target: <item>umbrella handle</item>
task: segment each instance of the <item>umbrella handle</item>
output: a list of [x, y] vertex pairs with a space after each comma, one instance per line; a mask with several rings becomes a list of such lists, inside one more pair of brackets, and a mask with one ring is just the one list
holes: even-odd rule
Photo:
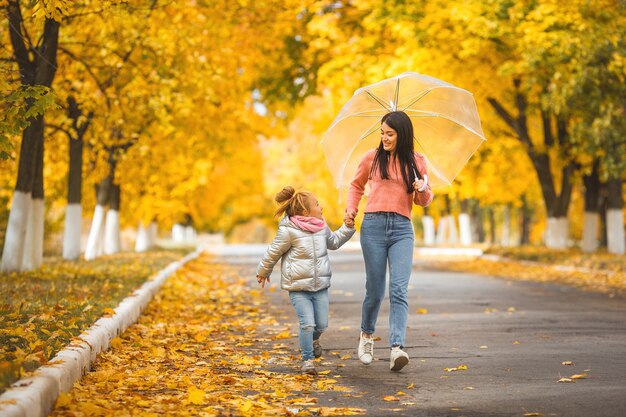
[[419, 192], [423, 192], [426, 188], [428, 185], [428, 175], [424, 173], [423, 178], [424, 183], [422, 187], [418, 189]]
[[[428, 184], [428, 175], [426, 174], [424, 174], [422, 179], [423, 179], [424, 182], [422, 187], [421, 187], [416, 191], [420, 192], [423, 192], [426, 188]], [[416, 171], [414, 169], [415, 178], [417, 179], [419, 178]]]

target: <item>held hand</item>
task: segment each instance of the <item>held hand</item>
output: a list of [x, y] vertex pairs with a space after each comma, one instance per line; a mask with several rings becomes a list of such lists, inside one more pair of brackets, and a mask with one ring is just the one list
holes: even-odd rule
[[422, 180], [415, 180], [413, 184], [414, 191], [416, 191], [421, 192], [419, 191], [424, 185], [424, 181]]
[[261, 277], [263, 276], [256, 275], [257, 281], [260, 285], [261, 283], [262, 288], [264, 288], [266, 282], [270, 283], [270, 277]]
[[344, 220], [345, 225], [350, 228], [354, 228], [354, 220], [349, 218]]

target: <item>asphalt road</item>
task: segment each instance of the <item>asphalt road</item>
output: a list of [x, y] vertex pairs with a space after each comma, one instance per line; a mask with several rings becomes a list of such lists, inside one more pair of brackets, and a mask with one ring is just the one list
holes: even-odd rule
[[[360, 250], [342, 249], [330, 255], [333, 268], [329, 329], [322, 337], [325, 358], [337, 360], [339, 356], [352, 355], [349, 359], [342, 360], [343, 367], [330, 366], [333, 375], [339, 375], [342, 384], [353, 388], [361, 396], [349, 396], [332, 393], [321, 395], [320, 405], [367, 408], [369, 416], [521, 416], [525, 415], [611, 417], [626, 416], [626, 301], [570, 288], [539, 283], [514, 281], [481, 275], [433, 271], [416, 261], [409, 288], [409, 317], [406, 348], [411, 362], [400, 372], [389, 372], [388, 327], [389, 300], [384, 301], [378, 320], [376, 335], [382, 339], [375, 344], [375, 361], [369, 366], [362, 365], [356, 356], [362, 299], [364, 295], [364, 268]], [[239, 265], [254, 278], [254, 269], [266, 246], [252, 245], [222, 248], [218, 251], [230, 263]], [[297, 332], [296, 319], [286, 293], [279, 290], [268, 293], [277, 313], [293, 319], [293, 332]], [[586, 375], [572, 382], [557, 382], [574, 375]], [[465, 364], [467, 370], [445, 371]], [[384, 401], [385, 396], [395, 396], [399, 401]], [[297, 349], [297, 338], [287, 341]], [[280, 274], [276, 270], [272, 276], [277, 280]]]

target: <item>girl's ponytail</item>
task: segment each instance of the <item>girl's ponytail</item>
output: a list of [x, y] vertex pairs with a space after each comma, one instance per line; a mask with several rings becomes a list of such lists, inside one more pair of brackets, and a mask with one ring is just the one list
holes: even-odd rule
[[310, 195], [308, 192], [296, 192], [292, 186], [285, 186], [280, 192], [276, 194], [275, 199], [279, 206], [275, 212], [275, 216], [281, 216], [286, 213], [288, 216], [301, 215], [308, 210], [306, 203]]

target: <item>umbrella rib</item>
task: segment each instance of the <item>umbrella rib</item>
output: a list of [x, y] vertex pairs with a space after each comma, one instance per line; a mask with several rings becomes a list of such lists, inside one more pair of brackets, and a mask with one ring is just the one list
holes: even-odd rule
[[[455, 119], [445, 115], [435, 112], [430, 111], [412, 110], [408, 110], [408, 112], [423, 113], [423, 117], [440, 117], [450, 121], [466, 129], [485, 140], [484, 134], [476, 132], [474, 129], [459, 121]], [[417, 115], [412, 117], [418, 117]]]
[[388, 111], [392, 111], [391, 110], [384, 102], [374, 95], [368, 90], [365, 90], [365, 92], [382, 106]]
[[467, 92], [467, 91], [457, 87], [453, 86], [435, 86], [431, 88], [427, 90], [426, 90], [421, 94], [414, 100], [402, 109], [402, 111], [404, 111], [421, 99], [433, 90], [442, 88], [460, 91], [464, 91]]
[[398, 78], [397, 81], [395, 93], [394, 98], [394, 103], [395, 109], [393, 110], [397, 110], [398, 106], [398, 102], [400, 85], [400, 78]]

